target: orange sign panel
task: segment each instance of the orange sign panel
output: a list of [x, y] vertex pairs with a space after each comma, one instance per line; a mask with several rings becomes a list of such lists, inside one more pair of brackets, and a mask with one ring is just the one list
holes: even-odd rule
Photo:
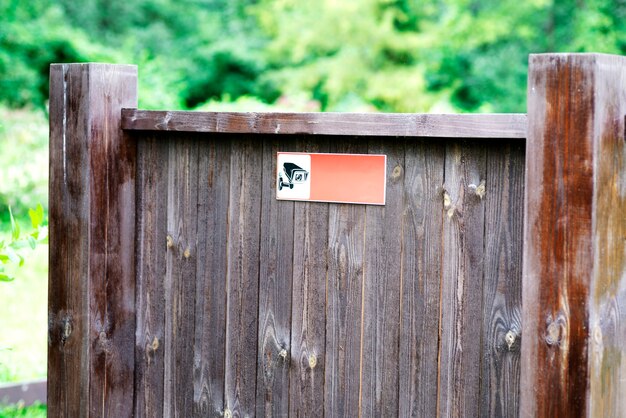
[[302, 153], [296, 153], [278, 152], [277, 157], [277, 200], [297, 200], [380, 205], [385, 205], [386, 183], [386, 155], [362, 154]]

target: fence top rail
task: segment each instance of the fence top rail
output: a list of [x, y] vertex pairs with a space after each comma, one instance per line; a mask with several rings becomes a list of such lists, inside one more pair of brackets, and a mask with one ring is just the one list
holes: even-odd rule
[[259, 113], [164, 111], [152, 111], [132, 109], [122, 109], [122, 129], [132, 131], [164, 131], [253, 134], [286, 134], [408, 137], [475, 138], [526, 138], [526, 114], [402, 114], [380, 113]]

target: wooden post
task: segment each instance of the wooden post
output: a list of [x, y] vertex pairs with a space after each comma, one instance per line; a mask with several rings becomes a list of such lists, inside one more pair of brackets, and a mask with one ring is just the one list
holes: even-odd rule
[[521, 416], [568, 416], [611, 417], [626, 416], [626, 158], [625, 125], [626, 103], [626, 57], [595, 54], [547, 54], [530, 56], [528, 84], [528, 119], [523, 278], [523, 332], [522, 337]]
[[126, 417], [133, 414], [135, 320], [134, 304], [135, 260], [135, 144], [125, 139], [120, 126], [122, 107], [137, 107], [137, 71], [135, 66], [95, 64], [64, 64], [50, 66], [50, 189], [49, 341], [48, 358], [48, 413], [50, 417]]

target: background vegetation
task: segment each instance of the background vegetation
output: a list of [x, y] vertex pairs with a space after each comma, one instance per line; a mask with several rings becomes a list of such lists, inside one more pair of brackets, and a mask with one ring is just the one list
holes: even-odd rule
[[[40, 201], [47, 209], [47, 101], [49, 63], [98, 61], [139, 65], [139, 101], [142, 108], [326, 111], [453, 112], [525, 112], [527, 60], [528, 53], [569, 51], [626, 54], [626, 0], [316, 0], [82, 0], [0, 0], [0, 231], [10, 231], [8, 207], [27, 225], [28, 209]], [[0, 381], [45, 376], [46, 306], [46, 248], [44, 244], [13, 283], [0, 283], [0, 345], [11, 348], [0, 351]]]
[[626, 0], [385, 0], [321, 1], [287, 0], [87, 0], [0, 0], [0, 179], [0, 221], [7, 222], [6, 204], [12, 204], [17, 213], [26, 213], [26, 208], [46, 200], [46, 111], [49, 63], [99, 61], [139, 65], [140, 108], [269, 110], [274, 108], [317, 111], [464, 112], [525, 112], [527, 57], [529, 53], [568, 51], [579, 52], [589, 51], [626, 54]]

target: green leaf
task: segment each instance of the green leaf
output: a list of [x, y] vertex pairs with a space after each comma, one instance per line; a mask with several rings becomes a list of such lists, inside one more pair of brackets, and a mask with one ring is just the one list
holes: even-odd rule
[[32, 236], [28, 236], [27, 240], [32, 250], [33, 248], [33, 251], [36, 247], [36, 239]]
[[0, 273], [0, 282], [9, 282], [14, 280], [14, 278], [7, 275], [3, 273]]
[[5, 254], [0, 254], [0, 262], [4, 264], [5, 264], [9, 261], [9, 257]]
[[29, 209], [29, 215], [31, 222], [33, 228], [35, 229], [40, 228], [38, 227], [42, 225], [44, 218], [44, 212], [43, 208], [41, 204], [38, 204], [36, 208], [37, 209]]
[[20, 230], [19, 225], [16, 221], [12, 213], [11, 207], [9, 205], [9, 210], [11, 226], [12, 234], [12, 240], [15, 241], [19, 239], [20, 234]]

